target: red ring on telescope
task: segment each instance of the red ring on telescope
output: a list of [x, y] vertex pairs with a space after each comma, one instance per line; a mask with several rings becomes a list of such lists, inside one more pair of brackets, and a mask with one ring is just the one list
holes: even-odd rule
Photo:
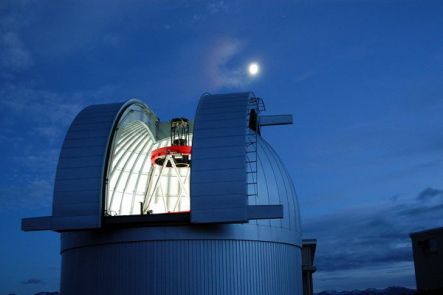
[[153, 165], [155, 164], [157, 159], [161, 157], [165, 157], [166, 155], [173, 154], [191, 155], [192, 151], [192, 147], [190, 146], [166, 146], [168, 147], [164, 147], [156, 149], [151, 153], [151, 162]]

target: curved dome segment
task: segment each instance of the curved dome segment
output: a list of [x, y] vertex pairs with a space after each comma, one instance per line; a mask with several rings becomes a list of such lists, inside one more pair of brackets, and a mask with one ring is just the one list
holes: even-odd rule
[[[174, 147], [170, 136], [159, 139], [153, 134], [157, 133], [157, 125], [151, 126], [139, 117], [128, 116], [123, 115], [118, 125], [117, 131], [114, 136], [108, 170], [105, 208], [104, 215], [109, 216], [155, 214], [190, 211], [190, 196], [189, 191], [190, 167], [185, 165], [176, 165], [176, 161], [172, 161], [172, 156], [168, 153]], [[186, 147], [190, 150], [190, 145], [192, 141], [192, 135], [188, 135]], [[160, 162], [155, 160], [159, 155], [163, 156]], [[176, 153], [174, 158], [178, 160]]]
[[41, 224], [37, 226], [55, 230], [73, 230], [93, 228], [100, 228], [102, 219], [102, 206], [108, 161], [108, 152], [117, 123], [125, 111], [133, 105], [143, 105], [140, 101], [130, 100], [125, 103], [106, 104], [89, 106], [81, 111], [76, 117], [70, 127], [65, 138], [59, 159], [54, 187], [53, 216], [47, 219], [46, 224]]
[[285, 231], [298, 232], [298, 235], [294, 234], [290, 235], [294, 238], [298, 237], [296, 243], [299, 243], [301, 231], [300, 212], [298, 202], [298, 198], [291, 178], [285, 166], [280, 158], [268, 142], [259, 136], [258, 140], [257, 161], [258, 159], [257, 172], [257, 176], [258, 192], [257, 196], [251, 195], [249, 198], [249, 205], [283, 204], [283, 212], [284, 218], [275, 220], [261, 220], [257, 221], [259, 226], [269, 226], [275, 229], [279, 229]]
[[264, 108], [263, 101], [251, 92], [220, 94], [216, 95], [206, 94], [201, 97], [195, 117], [193, 148], [194, 153], [191, 184], [192, 198], [192, 206], [191, 223], [246, 223], [250, 220], [257, 219], [278, 219], [283, 218], [283, 206], [279, 203], [270, 203], [258, 205], [249, 205], [249, 197], [257, 195], [257, 143], [260, 136], [258, 115]]
[[153, 147], [156, 145], [156, 141], [149, 129], [142, 121], [137, 120], [120, 126], [115, 135], [115, 142], [110, 161], [110, 165], [108, 171], [108, 179], [106, 205], [104, 215], [129, 215], [140, 212], [139, 203], [142, 202], [145, 194], [150, 169], [149, 156]]

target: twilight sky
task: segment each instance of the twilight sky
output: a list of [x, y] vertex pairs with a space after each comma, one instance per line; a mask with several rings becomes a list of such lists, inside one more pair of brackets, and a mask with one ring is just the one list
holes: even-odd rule
[[[33, 294], [37, 292], [58, 290], [60, 266], [58, 234], [51, 232], [20, 232], [21, 217], [51, 215], [53, 180], [59, 152], [65, 134], [76, 113], [89, 104], [122, 101], [135, 97], [144, 101], [164, 120], [179, 116], [193, 117], [199, 97], [203, 92], [219, 93], [251, 90], [264, 99], [269, 114], [293, 113], [295, 125], [264, 130], [264, 136], [274, 147], [288, 167], [297, 188], [305, 238], [318, 238], [317, 266], [314, 281], [316, 291], [328, 289], [380, 288], [394, 285], [415, 287], [409, 232], [443, 225], [443, 1], [274, 1], [170, 1], [32, 1], [2, 0], [0, 4], [0, 150], [0, 293]], [[247, 64], [253, 60], [261, 64], [260, 77], [251, 80], [246, 74]]]

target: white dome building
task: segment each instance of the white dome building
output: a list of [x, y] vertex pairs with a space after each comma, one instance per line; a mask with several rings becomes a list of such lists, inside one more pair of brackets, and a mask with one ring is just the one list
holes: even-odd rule
[[53, 216], [23, 219], [23, 230], [54, 230], [61, 233], [62, 272], [61, 277], [61, 294], [286, 294], [302, 295], [301, 236], [299, 208], [293, 184], [285, 167], [272, 148], [260, 135], [260, 127], [292, 123], [291, 116], [262, 116], [263, 102], [251, 93], [236, 93], [221, 95], [205, 95], [201, 97], [194, 122], [180, 117], [163, 123], [143, 102], [133, 100], [120, 104], [97, 105], [88, 107], [79, 113], [68, 131], [60, 156], [55, 182]]

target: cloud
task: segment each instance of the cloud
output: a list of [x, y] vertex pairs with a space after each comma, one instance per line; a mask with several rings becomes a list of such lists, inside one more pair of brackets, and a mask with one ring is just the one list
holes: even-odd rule
[[297, 83], [299, 83], [310, 79], [317, 75], [317, 72], [314, 70], [309, 70], [305, 71], [296, 76], [294, 80]]
[[0, 88], [0, 107], [5, 113], [0, 119], [0, 125], [3, 127], [0, 134], [0, 142], [3, 146], [3, 181], [0, 185], [0, 210], [8, 210], [12, 208], [48, 208], [51, 204], [56, 166], [63, 139], [69, 125], [80, 110], [87, 105], [99, 102], [103, 96], [112, 96], [113, 89], [106, 87], [94, 91], [70, 93], [57, 93], [23, 85], [15, 85], [8, 83], [3, 83]]
[[314, 273], [314, 285], [316, 289], [323, 290], [326, 288], [317, 288], [320, 286], [334, 286], [334, 290], [352, 290], [366, 288], [370, 286], [373, 288], [385, 288], [388, 286], [403, 286], [415, 289], [415, 281], [410, 278], [414, 276], [411, 263], [393, 263], [388, 266], [383, 268], [375, 267], [368, 267], [357, 272], [353, 272], [348, 270], [339, 270], [332, 272], [318, 272]]
[[[443, 197], [430, 204], [421, 201], [424, 196], [436, 196], [441, 194], [441, 190], [433, 188], [427, 188], [416, 196], [413, 200], [406, 203], [400, 203], [392, 199], [387, 202], [376, 207], [347, 209], [337, 213], [308, 220], [305, 220], [304, 230], [305, 236], [317, 238], [318, 242], [318, 250], [315, 260], [319, 277], [324, 279], [317, 287], [325, 289], [342, 284], [346, 286], [345, 280], [349, 281], [349, 278], [344, 277], [343, 282], [327, 281], [326, 278], [339, 274], [345, 274], [363, 277], [363, 273], [371, 269], [376, 270], [386, 276], [390, 276], [389, 271], [395, 272], [399, 280], [408, 281], [410, 286], [414, 284], [411, 243], [409, 233], [443, 225]], [[401, 265], [403, 269], [395, 269], [394, 265]]]
[[15, 184], [5, 187], [4, 186], [0, 187], [0, 210], [9, 210], [17, 208], [29, 208], [33, 209], [42, 208], [46, 208], [51, 206], [53, 187], [53, 182], [45, 178], [36, 177], [29, 179], [24, 178], [20, 181], [21, 185]]
[[430, 188], [427, 188], [421, 192], [416, 199], [425, 201], [431, 199], [438, 196], [440, 197], [443, 197], [443, 190]]
[[[224, 15], [238, 12], [238, 5], [232, 3], [228, 3], [224, 1], [207, 1], [205, 6], [197, 4], [194, 8], [197, 12], [192, 14], [191, 18], [186, 18], [188, 19], [181, 21], [184, 23], [188, 23], [192, 25], [195, 25], [202, 22], [206, 22], [212, 19], [218, 15]], [[189, 7], [186, 5], [181, 7], [182, 10]]]
[[442, 212], [443, 212], [443, 204], [439, 204], [435, 205], [429, 205], [421, 207], [411, 208], [403, 210], [399, 213], [400, 215], [411, 216], [411, 217], [418, 216], [426, 214], [428, 218], [429, 217], [436, 214], [437, 212], [437, 215]]
[[22, 1], [13, 1], [5, 4], [6, 9], [0, 12], [0, 74], [4, 77], [9, 76], [13, 73], [26, 70], [32, 66], [34, 62], [31, 52], [26, 45], [21, 35], [22, 28], [28, 26], [28, 17], [25, 16], [22, 10], [27, 4]]
[[416, 198], [417, 202], [415, 206], [408, 206], [405, 208], [398, 208], [398, 215], [416, 219], [421, 220], [441, 220], [442, 216], [443, 208], [443, 190], [429, 187], [420, 192]]
[[77, 113], [84, 107], [90, 104], [96, 103], [101, 101], [103, 97], [113, 97], [114, 88], [107, 86], [91, 91], [68, 93], [60, 93], [39, 89], [35, 87], [28, 87], [25, 85], [3, 84], [0, 90], [0, 107], [6, 111], [6, 114], [0, 118], [0, 123], [7, 124], [12, 127], [15, 124], [27, 123], [27, 127], [29, 132], [40, 136], [40, 138], [51, 142], [55, 139], [60, 139], [66, 131], [67, 126], [71, 123]]
[[[25, 137], [28, 142], [21, 142], [26, 145], [33, 144], [37, 141], [47, 144], [59, 144], [68, 125], [82, 107], [85, 101], [81, 94], [60, 94], [49, 91], [41, 90], [35, 88], [18, 85], [4, 84], [0, 89], [0, 98], [1, 96], [0, 106], [7, 114], [0, 119], [0, 124], [9, 126], [3, 132], [15, 141], [18, 136]], [[21, 134], [14, 134], [19, 130]]]
[[228, 4], [224, 1], [210, 1], [208, 2], [207, 3], [207, 9], [210, 14], [215, 14], [223, 12], [229, 12], [230, 10], [230, 8]]
[[232, 38], [223, 38], [215, 41], [212, 47], [208, 51], [205, 66], [211, 88], [218, 89], [226, 87], [231, 88], [238, 88], [245, 85], [249, 82], [244, 65], [240, 65], [235, 62], [235, 58], [239, 55], [244, 47], [244, 43], [238, 39]]
[[0, 39], [0, 50], [2, 53], [0, 58], [0, 62], [3, 68], [6, 68], [7, 70], [16, 71], [24, 70], [28, 68], [33, 65], [33, 60], [30, 52], [25, 46], [17, 32], [7, 32], [1, 34]]
[[43, 283], [45, 282], [40, 279], [34, 278], [30, 278], [28, 279], [21, 282], [21, 283], [25, 285], [34, 284], [45, 284]]

